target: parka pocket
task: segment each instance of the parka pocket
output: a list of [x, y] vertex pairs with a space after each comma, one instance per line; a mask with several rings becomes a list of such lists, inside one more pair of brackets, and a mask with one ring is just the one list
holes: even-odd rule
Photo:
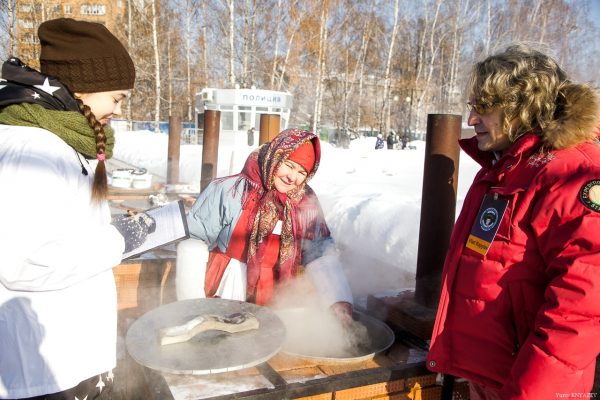
[[523, 345], [529, 335], [535, 328], [535, 322], [536, 316], [540, 307], [543, 302], [543, 289], [526, 280], [520, 280], [511, 282], [506, 285], [506, 289], [508, 293], [510, 306], [510, 312], [509, 317], [512, 318], [511, 325], [514, 331], [515, 347], [518, 349]]

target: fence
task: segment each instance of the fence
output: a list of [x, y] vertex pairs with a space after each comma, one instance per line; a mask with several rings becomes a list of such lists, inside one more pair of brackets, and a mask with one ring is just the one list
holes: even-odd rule
[[181, 144], [190, 144], [195, 145], [203, 143], [203, 129], [191, 128], [183, 128], [181, 134]]

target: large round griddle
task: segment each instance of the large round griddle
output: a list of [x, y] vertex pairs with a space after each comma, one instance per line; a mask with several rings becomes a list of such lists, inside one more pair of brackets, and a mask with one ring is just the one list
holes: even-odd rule
[[[126, 340], [127, 349], [132, 358], [141, 365], [163, 372], [178, 374], [194, 374], [199, 375], [233, 371], [257, 365], [268, 360], [280, 350], [285, 337], [285, 328], [281, 320], [268, 308], [245, 302], [213, 298], [184, 300], [164, 305], [145, 314], [133, 323], [127, 333]], [[186, 342], [167, 345], [160, 345], [159, 329], [180, 325], [196, 317], [203, 315], [219, 315], [224, 316], [243, 312], [250, 312], [259, 320], [259, 329], [235, 333], [229, 333], [215, 330], [202, 332]]]
[[[336, 365], [362, 362], [370, 360], [380, 353], [388, 349], [395, 341], [394, 331], [384, 322], [361, 312], [353, 311], [354, 324], [362, 326], [367, 332], [368, 340], [362, 343], [356, 343], [357, 345], [353, 350], [351, 355], [339, 354], [337, 346], [328, 347], [307, 345], [307, 344], [320, 342], [327, 333], [323, 332], [327, 324], [319, 326], [314, 329], [304, 326], [300, 328], [300, 332], [294, 332], [304, 337], [301, 345], [291, 339], [294, 334], [288, 333], [280, 352], [286, 354], [322, 365]], [[311, 310], [300, 308], [274, 310], [289, 330], [293, 328], [289, 325], [291, 320], [305, 321], [313, 319], [306, 313], [311, 313]], [[299, 325], [293, 325], [297, 329]], [[340, 336], [339, 340], [343, 340]]]

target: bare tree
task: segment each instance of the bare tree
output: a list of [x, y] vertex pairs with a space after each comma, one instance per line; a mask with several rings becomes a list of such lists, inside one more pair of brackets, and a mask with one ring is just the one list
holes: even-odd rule
[[9, 40], [5, 43], [0, 43], [0, 55], [3, 59], [8, 56], [16, 53], [16, 39], [15, 35], [16, 21], [16, 0], [0, 0], [0, 37], [5, 35]]
[[277, 0], [277, 17], [275, 27], [275, 37], [274, 54], [273, 59], [271, 76], [270, 85], [271, 88], [274, 88], [275, 84], [276, 75], [277, 69], [277, 65], [279, 49], [279, 40], [280, 36], [279, 31], [283, 13], [281, 5], [282, 5], [282, 0]]
[[316, 94], [315, 98], [313, 118], [313, 124], [312, 128], [313, 132], [318, 133], [320, 129], [320, 124], [323, 90], [323, 80], [325, 65], [325, 56], [328, 31], [328, 16], [329, 0], [323, 0], [322, 2], [320, 24], [319, 46], [318, 63], [318, 70]]
[[193, 104], [192, 81], [192, 76], [191, 72], [192, 64], [192, 48], [191, 43], [194, 36], [192, 29], [193, 22], [197, 19], [198, 13], [198, 4], [197, 0], [186, 0], [185, 5], [185, 43], [186, 65], [186, 92], [187, 114], [187, 121], [193, 121]]
[[160, 127], [161, 92], [161, 85], [160, 62], [158, 35], [158, 21], [159, 17], [156, 8], [156, 0], [150, 0], [152, 21], [152, 39], [154, 54], [154, 64], [155, 96], [155, 113], [154, 115], [155, 131], [159, 133]]
[[230, 46], [229, 59], [229, 83], [231, 87], [234, 87], [236, 82], [235, 69], [234, 71], [235, 65], [235, 23], [234, 4], [234, 0], [229, 0], [229, 42]]
[[390, 42], [385, 69], [384, 80], [384, 84], [380, 117], [380, 132], [387, 135], [389, 124], [390, 109], [389, 102], [390, 80], [390, 72], [392, 59], [398, 27], [399, 0], [395, 0], [394, 5], [394, 21], [390, 37]]

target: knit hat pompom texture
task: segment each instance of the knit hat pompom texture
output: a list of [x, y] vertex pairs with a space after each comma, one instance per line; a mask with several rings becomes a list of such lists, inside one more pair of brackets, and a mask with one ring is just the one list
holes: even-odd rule
[[117, 90], [127, 90], [133, 88], [135, 79], [135, 69], [132, 59], [123, 45], [103, 24], [76, 20], [68, 18], [60, 18], [43, 22], [39, 27], [38, 31], [41, 47], [40, 65], [42, 73], [55, 77], [73, 92], [86, 93], [92, 93]]

